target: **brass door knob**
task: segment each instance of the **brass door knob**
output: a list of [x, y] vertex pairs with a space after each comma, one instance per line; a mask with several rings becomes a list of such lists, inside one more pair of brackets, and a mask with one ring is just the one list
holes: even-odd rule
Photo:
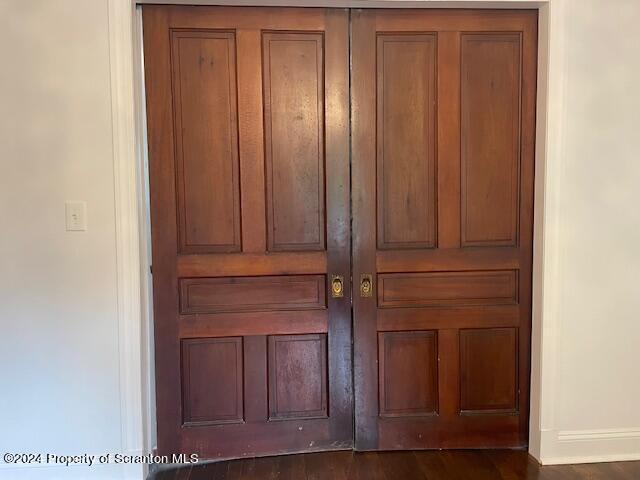
[[360, 293], [361, 297], [371, 297], [373, 291], [372, 274], [362, 274], [360, 284]]
[[343, 286], [344, 281], [343, 276], [337, 275], [333, 275], [331, 279], [331, 283], [330, 287], [331, 293], [332, 298], [342, 298], [344, 294], [344, 284]]

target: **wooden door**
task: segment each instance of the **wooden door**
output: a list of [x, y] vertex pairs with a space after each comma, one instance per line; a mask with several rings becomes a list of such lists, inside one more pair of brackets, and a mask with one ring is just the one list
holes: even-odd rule
[[347, 10], [309, 9], [143, 6], [152, 231], [158, 436], [159, 453], [199, 453], [202, 458], [240, 457], [310, 450], [349, 448], [352, 444], [349, 188], [348, 14]]
[[424, 10], [356, 10], [352, 12], [352, 150], [355, 406], [356, 449], [516, 447], [527, 443], [529, 387], [536, 54], [537, 17], [534, 11]]

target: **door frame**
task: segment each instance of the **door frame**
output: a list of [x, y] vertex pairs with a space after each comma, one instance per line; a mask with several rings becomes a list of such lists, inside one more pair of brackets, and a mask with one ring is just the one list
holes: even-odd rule
[[140, 454], [155, 450], [155, 378], [153, 353], [153, 313], [151, 267], [151, 247], [147, 157], [146, 116], [142, 46], [141, 3], [206, 5], [362, 8], [437, 8], [509, 9], [522, 8], [538, 10], [538, 58], [536, 122], [532, 316], [529, 452], [542, 463], [551, 458], [547, 450], [558, 440], [554, 412], [557, 350], [560, 344], [560, 323], [557, 307], [560, 213], [558, 186], [562, 174], [563, 128], [566, 124], [565, 97], [567, 72], [565, 3], [558, 0], [298, 0], [271, 0], [263, 3], [251, 0], [108, 0], [114, 183], [116, 232], [118, 321], [119, 333], [122, 449], [124, 453]]

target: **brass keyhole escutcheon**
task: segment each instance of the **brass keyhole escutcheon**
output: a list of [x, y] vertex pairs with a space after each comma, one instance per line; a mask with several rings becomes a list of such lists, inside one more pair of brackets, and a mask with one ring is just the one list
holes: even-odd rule
[[360, 291], [361, 297], [371, 297], [373, 289], [372, 278], [371, 274], [362, 274], [361, 277], [360, 287]]
[[331, 281], [331, 294], [332, 298], [339, 298], [343, 297], [344, 293], [343, 286], [343, 276], [337, 275], [333, 275]]

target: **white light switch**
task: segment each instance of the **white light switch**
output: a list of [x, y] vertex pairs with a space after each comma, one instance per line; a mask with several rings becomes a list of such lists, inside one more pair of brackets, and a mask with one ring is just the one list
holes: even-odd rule
[[66, 225], [66, 231], [86, 231], [87, 228], [86, 223], [86, 202], [80, 201], [68, 201], [65, 203]]

